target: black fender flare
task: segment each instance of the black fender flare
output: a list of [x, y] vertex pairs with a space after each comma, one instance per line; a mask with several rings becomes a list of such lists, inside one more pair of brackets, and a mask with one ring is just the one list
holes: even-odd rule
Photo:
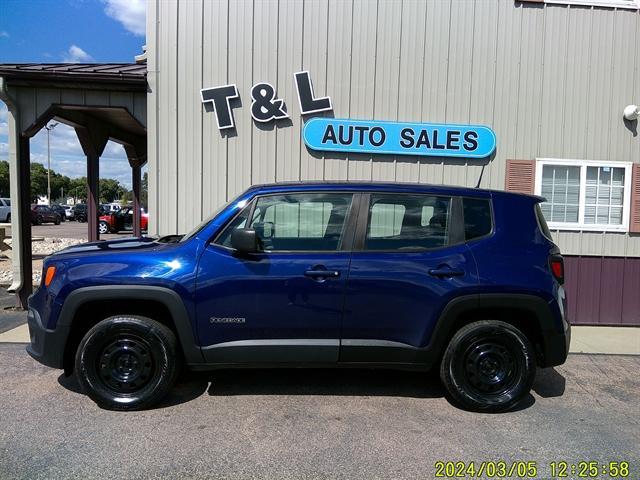
[[476, 310], [493, 309], [516, 309], [530, 312], [536, 319], [542, 335], [542, 352], [541, 366], [550, 366], [562, 364], [566, 360], [570, 338], [569, 324], [563, 332], [556, 320], [548, 302], [541, 297], [531, 294], [509, 293], [490, 293], [466, 295], [454, 298], [445, 306], [440, 316], [429, 344], [428, 351], [433, 354], [444, 351], [448, 341], [454, 333], [457, 319], [465, 314]]
[[65, 327], [70, 331], [72, 322], [78, 309], [87, 302], [97, 300], [101, 301], [108, 300], [120, 301], [129, 299], [134, 300], [149, 300], [159, 302], [167, 308], [173, 320], [185, 359], [186, 363], [200, 363], [204, 361], [201, 350], [195, 338], [189, 314], [180, 296], [174, 291], [166, 287], [129, 285], [105, 285], [97, 286], [81, 287], [71, 292], [65, 299], [58, 321], [58, 325]]

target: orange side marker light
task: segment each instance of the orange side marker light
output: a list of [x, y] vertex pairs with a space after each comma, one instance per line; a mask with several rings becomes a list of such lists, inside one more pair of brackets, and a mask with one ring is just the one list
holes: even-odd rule
[[54, 266], [49, 266], [46, 271], [44, 284], [47, 288], [49, 286], [53, 279], [56, 271], [56, 267]]

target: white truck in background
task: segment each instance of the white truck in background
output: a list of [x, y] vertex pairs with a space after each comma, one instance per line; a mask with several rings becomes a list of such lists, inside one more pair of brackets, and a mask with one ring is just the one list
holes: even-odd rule
[[11, 202], [9, 198], [0, 198], [0, 222], [5, 222], [7, 223], [11, 221]]

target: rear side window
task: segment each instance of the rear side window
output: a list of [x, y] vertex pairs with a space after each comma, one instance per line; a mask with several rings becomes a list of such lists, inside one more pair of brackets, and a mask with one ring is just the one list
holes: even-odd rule
[[548, 240], [553, 241], [552, 236], [545, 218], [542, 211], [541, 207], [538, 202], [535, 206], [535, 212], [540, 229], [542, 233]]
[[450, 197], [420, 195], [402, 195], [372, 194], [369, 211], [369, 217], [365, 242], [365, 250], [411, 250], [430, 249], [444, 247], [448, 242], [448, 229], [451, 199]]
[[467, 241], [487, 235], [492, 231], [492, 221], [490, 200], [486, 199], [470, 198], [464, 198], [463, 201], [464, 223], [465, 237]]

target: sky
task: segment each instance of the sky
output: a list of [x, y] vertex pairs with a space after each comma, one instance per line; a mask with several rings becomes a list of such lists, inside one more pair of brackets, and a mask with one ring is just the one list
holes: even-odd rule
[[[134, 56], [142, 53], [142, 47], [145, 43], [145, 26], [146, 0], [0, 0], [0, 63], [61, 63], [134, 62]], [[61, 123], [51, 131], [51, 169], [73, 178], [86, 176], [86, 161], [73, 129]], [[100, 178], [116, 178], [127, 187], [131, 189], [131, 172], [122, 146], [109, 142], [100, 161]], [[42, 129], [31, 141], [31, 161], [47, 164], [47, 146], [46, 130]], [[6, 106], [0, 100], [0, 160], [8, 160], [8, 130]]]

